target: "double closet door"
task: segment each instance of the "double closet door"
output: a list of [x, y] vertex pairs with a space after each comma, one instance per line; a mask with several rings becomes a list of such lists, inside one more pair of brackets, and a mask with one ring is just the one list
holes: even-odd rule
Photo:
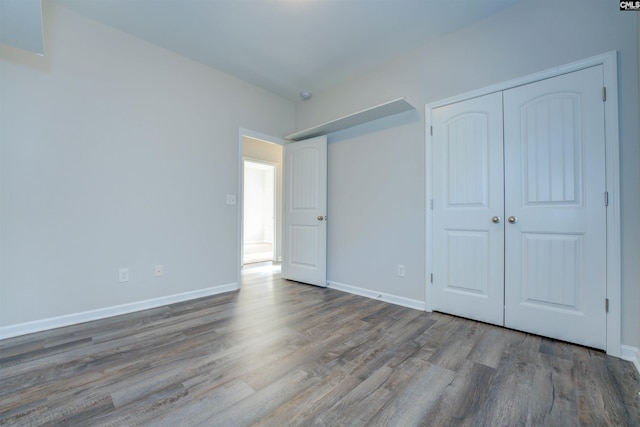
[[594, 67], [433, 109], [433, 306], [435, 310], [601, 349], [606, 348], [606, 233], [604, 108], [602, 98], [603, 66]]

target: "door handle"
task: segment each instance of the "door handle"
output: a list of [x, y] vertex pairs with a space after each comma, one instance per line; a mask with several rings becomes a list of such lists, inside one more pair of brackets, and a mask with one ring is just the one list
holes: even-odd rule
[[517, 223], [517, 217], [513, 216], [509, 216], [508, 218], [508, 222], [511, 224], [513, 224]]
[[322, 215], [318, 215], [320, 216], [317, 216], [317, 220], [320, 221], [322, 221], [326, 219], [326, 217]]
[[501, 217], [499, 216], [493, 216], [491, 220], [492, 220], [492, 222], [496, 224], [500, 223], [501, 219]]

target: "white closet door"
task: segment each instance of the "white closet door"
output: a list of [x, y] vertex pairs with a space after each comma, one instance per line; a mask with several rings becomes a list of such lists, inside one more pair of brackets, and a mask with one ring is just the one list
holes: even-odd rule
[[433, 261], [433, 309], [497, 325], [503, 325], [504, 245], [504, 229], [502, 94], [496, 93], [434, 109], [432, 117], [433, 127], [433, 240], [434, 244]]
[[287, 279], [320, 286], [326, 286], [326, 254], [327, 232], [326, 214], [327, 210], [327, 136], [322, 136], [289, 144], [284, 147], [284, 205], [283, 259], [282, 268], [282, 276]]
[[606, 348], [606, 238], [604, 109], [601, 93], [603, 82], [602, 66], [598, 66], [504, 91], [505, 173], [505, 211], [506, 221], [505, 272], [505, 326], [601, 349]]

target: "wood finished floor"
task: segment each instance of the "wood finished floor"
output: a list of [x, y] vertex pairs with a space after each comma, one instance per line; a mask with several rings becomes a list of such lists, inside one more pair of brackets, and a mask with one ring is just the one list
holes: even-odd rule
[[327, 289], [275, 279], [270, 268], [256, 268], [245, 274], [241, 291], [191, 301], [71, 327], [0, 341], [0, 425], [45, 425], [272, 426], [428, 426], [465, 425], [507, 426], [640, 425], [640, 379], [632, 364], [589, 349], [437, 313], [427, 313]]

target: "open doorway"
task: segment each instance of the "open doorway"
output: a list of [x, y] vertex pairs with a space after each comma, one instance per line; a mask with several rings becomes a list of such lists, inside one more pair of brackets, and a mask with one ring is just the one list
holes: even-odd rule
[[252, 264], [267, 261], [280, 261], [282, 257], [281, 243], [282, 229], [282, 177], [283, 145], [245, 134], [241, 136], [242, 144], [241, 181], [242, 179], [241, 225], [241, 253], [242, 265]]
[[276, 193], [276, 180], [277, 164], [260, 160], [249, 159], [245, 157], [243, 161], [243, 181], [244, 185], [243, 192], [243, 205], [244, 209], [243, 222], [243, 258], [244, 264], [267, 261], [272, 261], [276, 259], [275, 251], [276, 209], [275, 197]]

